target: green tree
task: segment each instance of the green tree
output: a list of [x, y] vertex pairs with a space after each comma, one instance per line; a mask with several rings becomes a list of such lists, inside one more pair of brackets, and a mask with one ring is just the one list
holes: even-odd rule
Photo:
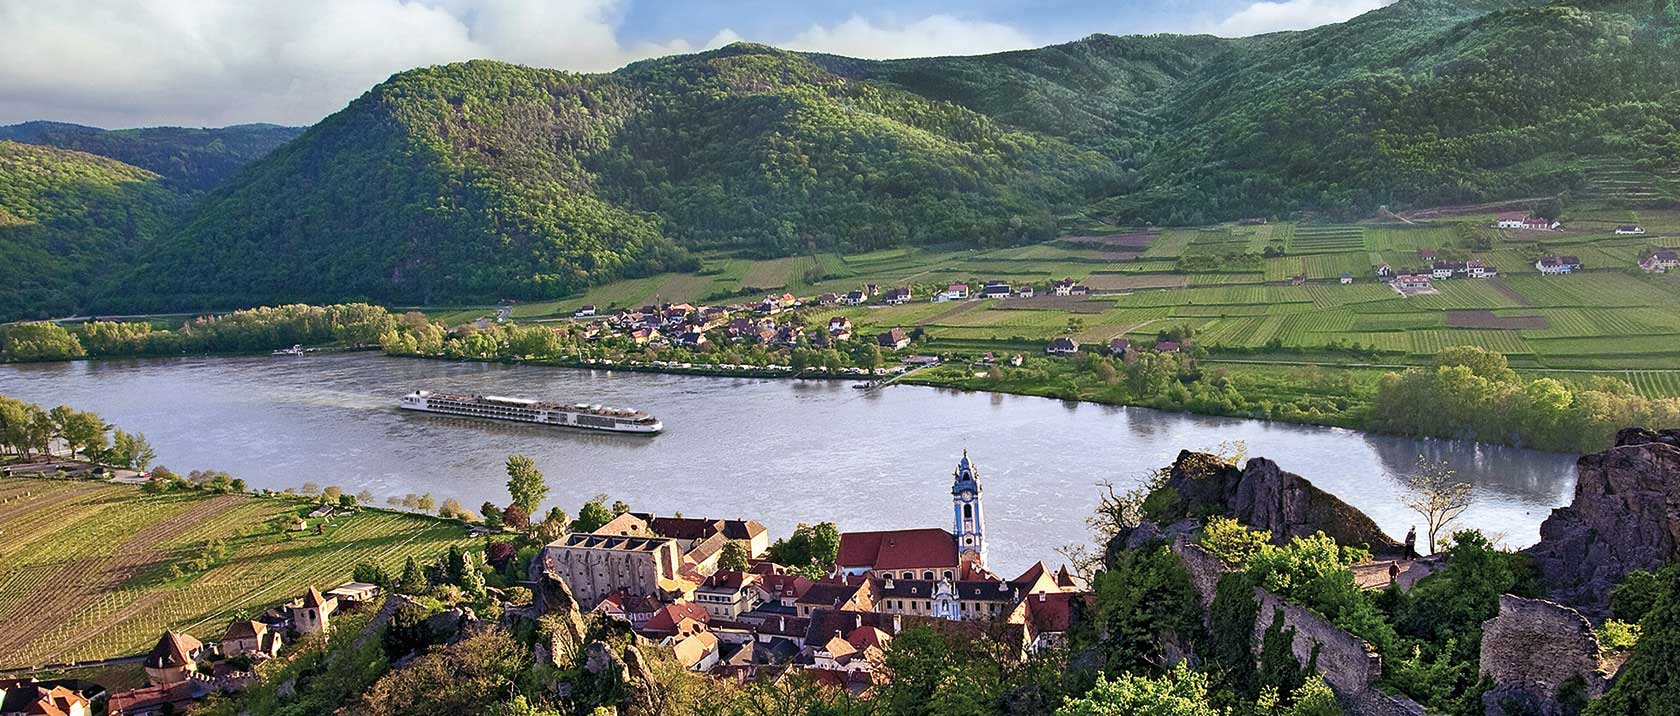
[[401, 592], [407, 594], [421, 594], [429, 587], [423, 571], [413, 556], [409, 556], [405, 563], [404, 568], [398, 583]]
[[740, 540], [730, 540], [721, 548], [717, 569], [724, 570], [743, 571], [748, 568], [750, 555], [746, 544]]
[[1095, 685], [1086, 695], [1070, 699], [1056, 711], [1056, 716], [1224, 716], [1208, 700], [1207, 676], [1191, 670], [1181, 661], [1162, 677], [1151, 677], [1122, 674], [1112, 679], [1100, 674]]
[[598, 495], [583, 505], [577, 518], [572, 522], [571, 529], [574, 532], [586, 533], [595, 531], [615, 517], [606, 504], [608, 497], [604, 495]]
[[502, 509], [490, 501], [485, 501], [481, 506], [480, 513], [485, 527], [494, 530], [499, 529], [503, 526], [502, 515]]
[[549, 491], [542, 474], [536, 467], [531, 458], [523, 455], [512, 455], [507, 459], [506, 470], [508, 477], [507, 487], [513, 504], [520, 506], [527, 515], [534, 513], [546, 497]]
[[1621, 669], [1613, 686], [1603, 697], [1587, 706], [1584, 716], [1620, 716], [1626, 714], [1648, 714], [1652, 716], [1674, 716], [1680, 713], [1680, 571], [1666, 569], [1662, 574], [1664, 585], [1662, 594], [1640, 624], [1640, 636], [1631, 657]]
[[768, 556], [771, 561], [790, 567], [808, 576], [817, 577], [831, 573], [838, 555], [839, 533], [837, 526], [829, 521], [813, 525], [802, 523], [797, 526], [793, 534], [786, 538], [778, 539], [769, 549]]

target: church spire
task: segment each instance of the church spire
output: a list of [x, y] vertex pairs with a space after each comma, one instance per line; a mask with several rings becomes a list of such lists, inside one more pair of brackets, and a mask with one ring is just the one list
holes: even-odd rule
[[953, 473], [952, 495], [953, 503], [953, 533], [960, 559], [965, 562], [972, 561], [984, 567], [985, 551], [982, 504], [980, 498], [981, 489], [978, 478], [978, 472], [964, 448], [963, 454]]

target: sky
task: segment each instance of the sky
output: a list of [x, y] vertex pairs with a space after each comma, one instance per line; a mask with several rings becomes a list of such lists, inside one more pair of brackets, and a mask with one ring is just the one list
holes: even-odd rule
[[0, 125], [43, 118], [110, 128], [169, 125], [216, 126], [255, 122], [304, 125], [320, 120], [393, 73], [420, 66], [482, 58], [583, 72], [607, 71], [646, 57], [710, 49], [743, 39], [791, 49], [875, 58], [988, 53], [1066, 42], [1095, 34], [1204, 33], [1233, 37], [1340, 22], [1393, 0], [864, 0], [281, 0], [0, 0]]

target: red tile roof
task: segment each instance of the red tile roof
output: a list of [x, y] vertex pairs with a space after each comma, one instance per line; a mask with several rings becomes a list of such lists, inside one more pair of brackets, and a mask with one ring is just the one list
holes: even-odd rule
[[850, 532], [841, 535], [837, 564], [843, 568], [863, 568], [881, 570], [932, 567], [957, 567], [958, 561], [955, 541], [950, 532], [939, 528], [922, 528], [905, 530]]
[[643, 628], [646, 632], [672, 633], [676, 632], [680, 623], [685, 618], [704, 623], [708, 621], [708, 615], [704, 608], [692, 602], [676, 602], [663, 607], [652, 616]]

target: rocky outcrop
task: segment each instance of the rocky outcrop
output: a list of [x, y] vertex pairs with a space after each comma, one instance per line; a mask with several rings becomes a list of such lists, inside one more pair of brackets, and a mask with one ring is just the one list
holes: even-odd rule
[[425, 622], [425, 626], [430, 635], [430, 642], [436, 644], [455, 643], [469, 634], [481, 622], [473, 611], [466, 607], [458, 606], [430, 615]]
[[1176, 492], [1187, 514], [1195, 516], [1223, 515], [1232, 517], [1255, 529], [1269, 531], [1276, 542], [1322, 532], [1344, 545], [1363, 545], [1380, 555], [1400, 553], [1404, 547], [1384, 533], [1367, 515], [1298, 475], [1284, 471], [1274, 461], [1259, 457], [1250, 459], [1241, 471], [1211, 455], [1184, 450], [1171, 467], [1166, 486]]
[[1479, 662], [1481, 671], [1493, 684], [1483, 697], [1485, 716], [1516, 716], [1523, 713], [1538, 716], [1562, 716], [1575, 713], [1581, 700], [1601, 696], [1609, 680], [1600, 663], [1600, 646], [1590, 622], [1577, 611], [1548, 601], [1501, 595], [1499, 615], [1484, 623]]
[[1554, 510], [1541, 526], [1541, 540], [1528, 550], [1552, 599], [1597, 619], [1607, 614], [1609, 591], [1631, 571], [1657, 569], [1680, 555], [1680, 430], [1667, 430], [1657, 433], [1631, 427], [1618, 433], [1616, 446], [1604, 452], [1582, 456], [1577, 463], [1578, 477], [1571, 505]]
[[544, 627], [548, 638], [546, 648], [551, 663], [563, 667], [572, 663], [583, 646], [587, 632], [582, 610], [566, 582], [554, 574], [544, 571], [538, 585], [539, 589], [533, 603], [542, 610], [538, 618]]

